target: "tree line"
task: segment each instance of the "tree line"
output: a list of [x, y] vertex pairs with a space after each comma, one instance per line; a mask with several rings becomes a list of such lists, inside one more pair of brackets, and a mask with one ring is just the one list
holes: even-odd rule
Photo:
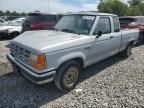
[[25, 12], [19, 13], [15, 11], [12, 11], [12, 12], [8, 10], [6, 11], [1, 11], [0, 9], [0, 16], [26, 16], [26, 13]]
[[144, 15], [144, 0], [129, 0], [128, 3], [121, 2], [120, 0], [100, 0], [100, 5], [99, 3], [98, 8], [99, 12], [109, 13], [116, 14], [119, 16], [139, 16]]

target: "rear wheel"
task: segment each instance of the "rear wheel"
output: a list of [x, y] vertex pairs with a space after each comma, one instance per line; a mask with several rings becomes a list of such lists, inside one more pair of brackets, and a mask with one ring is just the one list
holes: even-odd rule
[[128, 44], [127, 48], [121, 53], [122, 56], [126, 58], [129, 57], [132, 53], [132, 44]]
[[136, 45], [138, 46], [143, 44], [144, 42], [144, 33], [140, 33], [139, 36], [138, 41]]
[[77, 82], [79, 75], [81, 71], [81, 67], [80, 64], [73, 60], [69, 61], [63, 64], [58, 70], [56, 74], [55, 79], [54, 81], [57, 88], [62, 91], [68, 91], [72, 90], [75, 86]]

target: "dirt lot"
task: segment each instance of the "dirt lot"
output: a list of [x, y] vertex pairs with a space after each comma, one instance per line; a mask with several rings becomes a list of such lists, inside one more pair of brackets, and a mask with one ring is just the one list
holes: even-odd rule
[[133, 54], [129, 58], [125, 59], [115, 56], [101, 62], [87, 68], [83, 70], [83, 72], [80, 77], [79, 83], [74, 90], [66, 94], [61, 92], [57, 90], [53, 83], [40, 86], [37, 86], [22, 78], [13, 74], [11, 67], [6, 59], [6, 54], [8, 51], [7, 45], [9, 41], [0, 41], [0, 108], [21, 108], [19, 107], [27, 108], [27, 107], [31, 108], [35, 108], [39, 107], [44, 108], [62, 108], [60, 107], [69, 108], [84, 108], [107, 107], [112, 107], [116, 108], [123, 107], [128, 107], [132, 108], [135, 107], [144, 108], [144, 45], [137, 47], [133, 49]]
[[8, 64], [8, 60], [6, 58], [6, 54], [7, 54], [9, 50], [8, 46], [9, 42], [9, 40], [3, 40], [1, 41], [0, 42], [0, 75], [8, 73], [11, 71], [12, 71], [12, 70], [9, 63]]

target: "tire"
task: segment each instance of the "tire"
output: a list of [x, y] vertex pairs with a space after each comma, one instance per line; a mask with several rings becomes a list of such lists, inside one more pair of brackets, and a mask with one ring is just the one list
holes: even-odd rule
[[70, 61], [69, 61], [65, 63], [61, 66], [60, 67], [57, 71], [54, 81], [56, 86], [60, 91], [64, 91], [66, 92], [72, 90], [74, 87], [75, 89], [75, 86], [78, 80], [80, 72], [81, 72], [81, 67], [79, 63], [73, 60], [72, 60]]
[[122, 57], [127, 58], [132, 54], [132, 44], [128, 44], [127, 48], [121, 53]]
[[12, 64], [13, 71], [16, 76], [21, 76], [20, 70], [19, 67], [15, 66], [17, 65]]
[[141, 31], [141, 33], [139, 35], [138, 41], [136, 45], [138, 46], [143, 44], [144, 42], [144, 37], [143, 39], [144, 35]]
[[11, 34], [11, 38], [14, 38], [18, 36], [19, 35], [21, 34], [19, 32], [15, 32]]

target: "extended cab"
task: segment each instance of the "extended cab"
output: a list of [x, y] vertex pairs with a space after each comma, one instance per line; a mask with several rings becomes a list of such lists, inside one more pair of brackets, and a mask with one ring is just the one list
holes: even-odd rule
[[97, 62], [119, 53], [126, 57], [130, 56], [132, 47], [136, 42], [138, 38], [139, 31], [138, 29], [124, 30], [121, 31], [118, 17], [116, 15], [110, 14], [90, 12], [80, 12], [78, 13], [74, 13], [68, 14], [62, 17], [55, 27], [55, 30], [48, 30], [32, 31], [26, 32], [21, 35], [10, 42], [10, 52], [8, 55], [9, 60], [12, 64], [16, 72], [19, 72], [20, 74], [36, 84], [42, 84], [54, 81], [56, 86], [61, 90], [70, 90], [74, 88], [78, 79], [80, 72], [81, 74], [81, 69], [86, 67]]
[[119, 18], [120, 22], [120, 27], [123, 29], [131, 29], [138, 28], [140, 31], [138, 40], [138, 44], [139, 42], [140, 44], [144, 42], [144, 16], [124, 16], [126, 17], [121, 17]]

